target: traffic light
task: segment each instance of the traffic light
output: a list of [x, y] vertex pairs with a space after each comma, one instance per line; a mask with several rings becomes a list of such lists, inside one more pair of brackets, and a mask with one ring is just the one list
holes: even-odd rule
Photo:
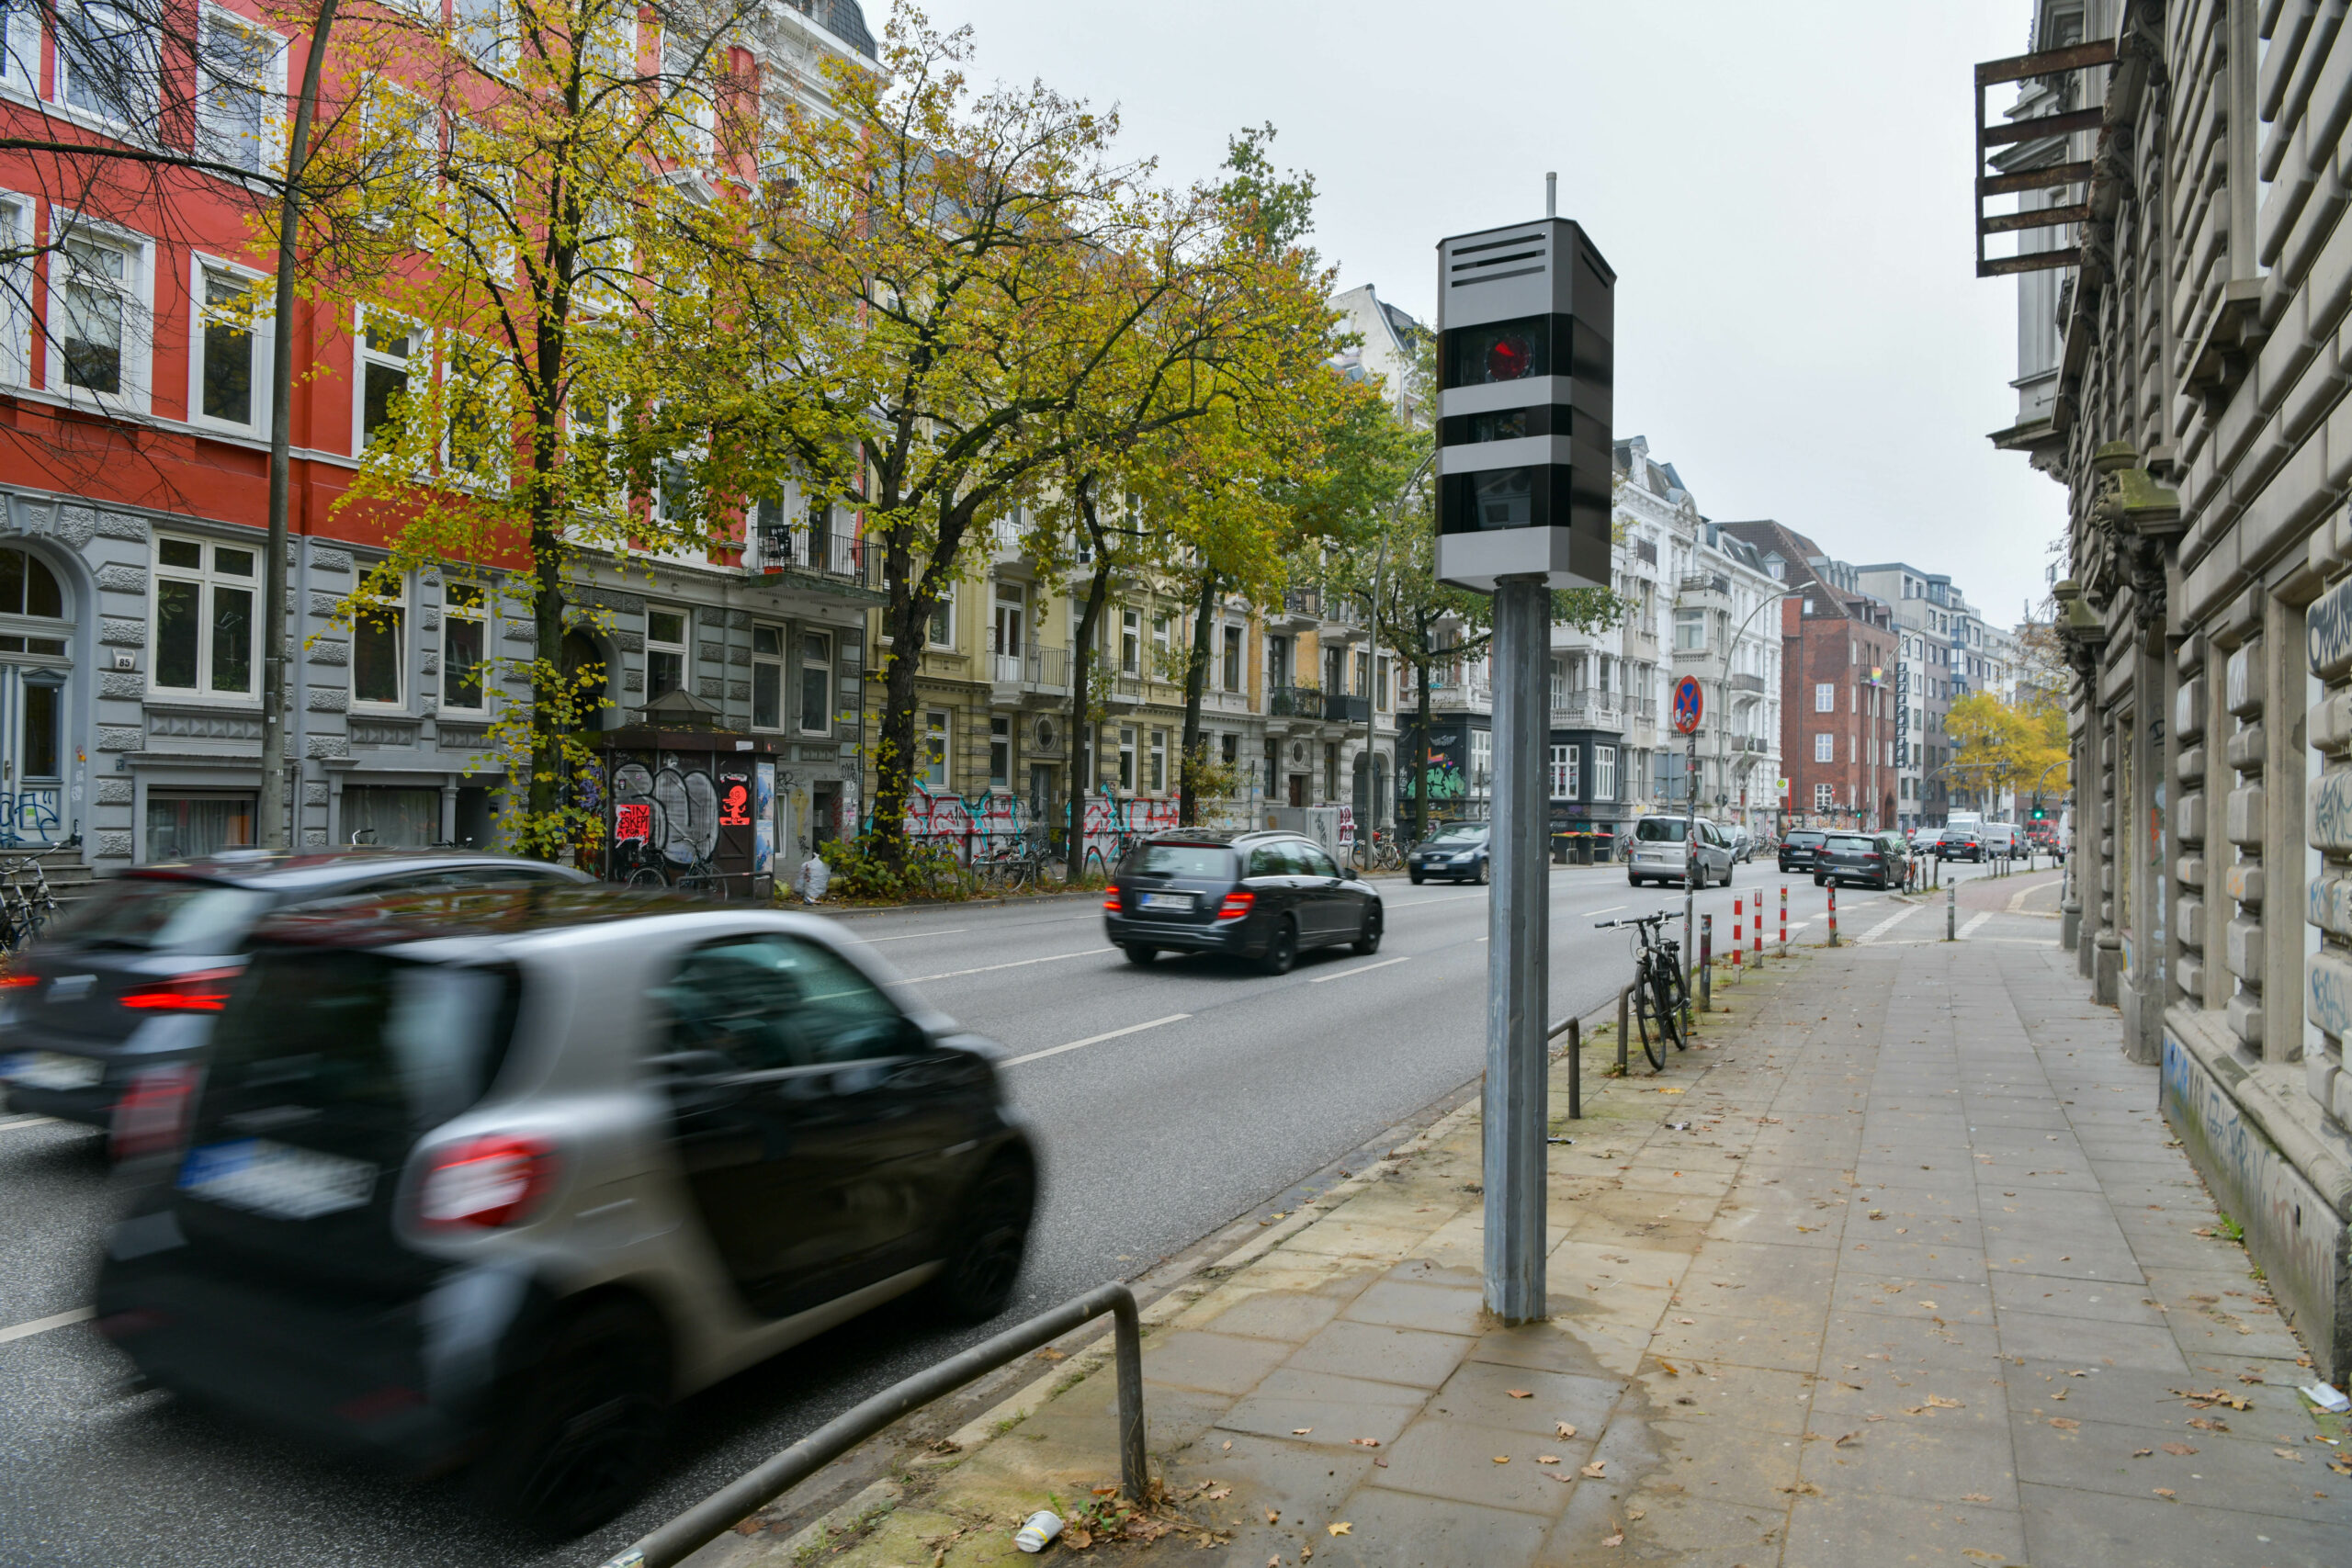
[[2039, 792], [2035, 792], [2030, 812], [2030, 820], [2040, 823], [2047, 819], [2047, 812], [2041, 803]]
[[1451, 584], [1490, 592], [1500, 577], [1541, 574], [1555, 588], [1607, 585], [1611, 579], [1613, 272], [1577, 223], [1551, 219], [1443, 239], [1439, 245], [1439, 578]]

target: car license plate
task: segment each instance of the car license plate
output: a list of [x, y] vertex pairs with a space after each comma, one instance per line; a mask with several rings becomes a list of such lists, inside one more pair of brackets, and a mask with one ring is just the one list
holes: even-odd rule
[[1143, 909], [1190, 913], [1194, 908], [1193, 896], [1188, 893], [1166, 893], [1148, 892], [1139, 895], [1138, 905]]
[[83, 1089], [97, 1085], [104, 1077], [104, 1064], [88, 1058], [44, 1052], [28, 1052], [0, 1057], [0, 1078], [33, 1088], [58, 1090]]
[[277, 1218], [308, 1219], [364, 1206], [371, 1196], [377, 1168], [364, 1162], [255, 1138], [196, 1146], [184, 1158], [176, 1184], [181, 1190], [208, 1201]]

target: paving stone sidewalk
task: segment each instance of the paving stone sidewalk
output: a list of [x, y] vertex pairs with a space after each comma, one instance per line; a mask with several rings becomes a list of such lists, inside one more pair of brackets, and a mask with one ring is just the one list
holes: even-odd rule
[[[1603, 1084], [1614, 1042], [1587, 1043], [1587, 1118], [1567, 1122], [1564, 1063], [1555, 1071], [1550, 1200], [1549, 1323], [1507, 1330], [1481, 1311], [1478, 1127], [1470, 1107], [1158, 1304], [1145, 1358], [1150, 1449], [1188, 1529], [1148, 1547], [1120, 1540], [1047, 1553], [1125, 1562], [1155, 1553], [1257, 1564], [1908, 1564], [2272, 1568], [2352, 1563], [2352, 1437], [2299, 1395], [2301, 1351], [2155, 1111], [2155, 1072], [2121, 1059], [2112, 1012], [2088, 1004], [2048, 919], [2007, 889], [1976, 889], [1972, 940], [1942, 943], [1940, 908], [1835, 951], [1809, 947], [1737, 985], [1719, 985], [1700, 1050]], [[961, 1450], [861, 1500], [858, 1528], [731, 1543], [729, 1563], [972, 1564], [1014, 1561], [1012, 1526], [1050, 1496], [1076, 1507], [1115, 1476], [1111, 1381], [1080, 1357], [1058, 1386], [959, 1435]]]

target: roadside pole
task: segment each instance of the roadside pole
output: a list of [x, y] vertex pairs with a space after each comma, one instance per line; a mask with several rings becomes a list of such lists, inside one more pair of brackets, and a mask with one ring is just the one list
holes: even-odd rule
[[1545, 1316], [1547, 999], [1549, 887], [1544, 840], [1548, 811], [1544, 754], [1549, 737], [1548, 694], [1550, 592], [1543, 580], [1513, 577], [1498, 581], [1493, 596], [1494, 668], [1493, 883], [1489, 903], [1489, 969], [1484, 1115], [1485, 1267], [1487, 1307], [1506, 1322], [1528, 1322]]
[[1947, 941], [1956, 940], [1956, 890], [1957, 881], [1946, 884], [1947, 902]]
[[1688, 734], [1685, 782], [1688, 804], [1686, 830], [1685, 929], [1682, 954], [1686, 967], [1697, 957], [1694, 913], [1696, 882], [1704, 865], [1699, 852], [1697, 827], [1699, 747], [1696, 714]]

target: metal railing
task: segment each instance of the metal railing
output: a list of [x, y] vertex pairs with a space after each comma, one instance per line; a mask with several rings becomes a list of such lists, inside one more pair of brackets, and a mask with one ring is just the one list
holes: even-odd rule
[[998, 628], [989, 627], [986, 635], [992, 681], [1001, 683], [1015, 683], [1052, 692], [1067, 692], [1069, 684], [1069, 656], [1068, 649], [1041, 647], [1035, 644], [1014, 652], [1002, 651]]
[[804, 528], [762, 528], [757, 535], [759, 565], [765, 571], [779, 571], [788, 568], [868, 584], [867, 558], [864, 539], [841, 533], [814, 534]]
[[1325, 715], [1324, 694], [1320, 687], [1296, 684], [1280, 684], [1269, 686], [1268, 711], [1271, 716], [1288, 717], [1320, 718]]
[[1125, 1284], [1112, 1283], [1098, 1288], [949, 1359], [865, 1400], [650, 1532], [604, 1563], [602, 1568], [670, 1568], [820, 1469], [912, 1412], [1004, 1366], [1108, 1312], [1114, 1317], [1121, 1487], [1127, 1498], [1139, 1502], [1148, 1495], [1138, 1314], [1133, 1294]]

